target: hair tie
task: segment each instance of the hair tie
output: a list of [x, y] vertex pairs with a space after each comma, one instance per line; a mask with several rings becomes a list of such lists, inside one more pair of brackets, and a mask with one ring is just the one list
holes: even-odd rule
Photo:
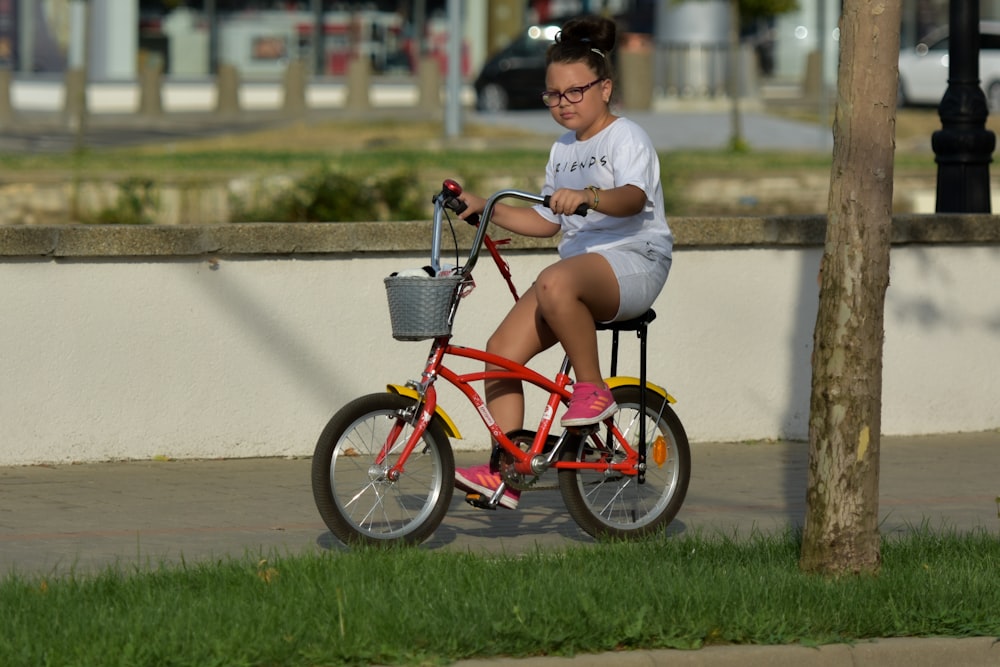
[[[591, 47], [590, 51], [598, 55], [604, 59], [606, 59], [606, 54], [599, 49], [595, 47]], [[583, 37], [578, 40], [580, 44], [584, 44], [584, 45], [592, 43], [592, 40], [588, 37]], [[561, 30], [556, 34], [555, 41], [558, 43], [562, 43], [562, 32]]]

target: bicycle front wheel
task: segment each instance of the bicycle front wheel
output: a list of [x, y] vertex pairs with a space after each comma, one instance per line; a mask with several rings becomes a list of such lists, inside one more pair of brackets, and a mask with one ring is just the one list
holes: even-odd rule
[[[689, 444], [681, 422], [664, 398], [653, 390], [645, 389], [645, 415], [641, 414], [641, 388], [637, 385], [615, 387], [612, 391], [619, 410], [614, 419], [615, 427], [634, 450], [638, 447], [640, 419], [646, 419], [647, 465], [643, 482], [635, 475], [605, 470], [562, 468], [558, 471], [559, 488], [568, 512], [584, 531], [597, 538], [634, 538], [648, 535], [665, 527], [673, 520], [683, 503], [689, 483], [691, 463]], [[625, 454], [605, 423], [595, 433], [580, 440], [574, 445], [566, 445], [560, 455], [561, 462], [619, 462], [625, 459]]]
[[417, 544], [428, 538], [440, 524], [450, 504], [454, 485], [454, 457], [448, 438], [438, 419], [432, 419], [397, 478], [391, 471], [413, 430], [411, 423], [418, 403], [412, 398], [388, 392], [363, 396], [346, 405], [332, 417], [317, 442], [312, 463], [312, 485], [315, 502], [321, 516], [333, 535], [346, 544], [364, 544], [386, 546], [394, 544]]

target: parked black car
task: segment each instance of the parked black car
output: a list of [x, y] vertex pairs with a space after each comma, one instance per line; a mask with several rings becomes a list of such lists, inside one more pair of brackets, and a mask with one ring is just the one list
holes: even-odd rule
[[487, 112], [500, 112], [508, 109], [529, 108], [542, 108], [541, 95], [545, 87], [545, 54], [559, 30], [558, 25], [536, 25], [530, 27], [519, 37], [488, 60], [474, 83], [477, 109]]

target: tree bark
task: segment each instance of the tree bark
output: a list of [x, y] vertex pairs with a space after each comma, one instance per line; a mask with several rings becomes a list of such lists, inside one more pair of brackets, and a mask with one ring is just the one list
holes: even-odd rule
[[892, 211], [894, 134], [901, 0], [844, 0], [840, 25], [840, 55], [828, 221], [820, 281], [820, 303], [814, 335], [813, 372], [809, 427], [810, 454], [806, 512], [800, 566], [806, 572], [833, 574], [877, 572], [880, 562], [880, 539], [878, 529], [878, 492], [885, 290], [888, 285]]

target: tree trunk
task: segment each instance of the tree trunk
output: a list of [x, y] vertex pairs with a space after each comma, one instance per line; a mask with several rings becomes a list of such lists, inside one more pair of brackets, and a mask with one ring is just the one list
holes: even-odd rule
[[880, 541], [878, 529], [878, 488], [881, 406], [884, 303], [889, 274], [897, 65], [899, 48], [900, 0], [844, 0], [840, 26], [840, 55], [828, 221], [820, 282], [820, 302], [814, 337], [813, 372], [809, 427], [810, 452], [807, 503], [800, 567], [805, 571], [831, 574], [876, 572], [880, 562]]

